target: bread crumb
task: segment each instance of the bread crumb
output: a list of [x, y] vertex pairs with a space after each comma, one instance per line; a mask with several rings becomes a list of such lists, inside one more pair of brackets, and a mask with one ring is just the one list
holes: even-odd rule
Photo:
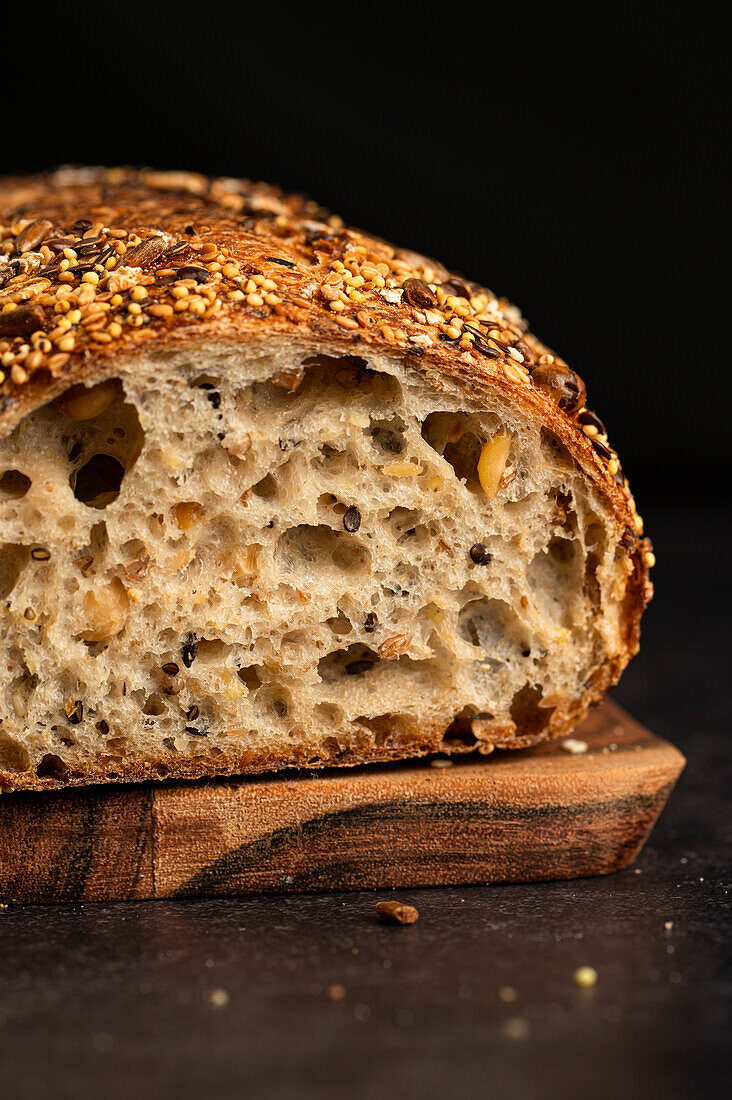
[[575, 970], [573, 977], [576, 985], [585, 988], [589, 988], [595, 985], [598, 979], [598, 973], [592, 966], [582, 966]]
[[325, 994], [328, 1000], [335, 1002], [339, 1002], [345, 999], [346, 993], [346, 988], [340, 983], [331, 983], [326, 989]]
[[588, 749], [588, 743], [582, 740], [571, 738], [566, 738], [561, 743], [561, 747], [563, 751], [576, 755], [585, 753]]
[[502, 1032], [508, 1038], [514, 1040], [522, 1040], [528, 1037], [530, 1030], [529, 1022], [525, 1018], [519, 1017], [510, 1017], [502, 1024]]
[[395, 901], [389, 901], [376, 903], [376, 909], [382, 919], [388, 923], [404, 925], [412, 924], [416, 922], [419, 914], [417, 908], [413, 906]]
[[229, 1003], [230, 997], [227, 991], [221, 988], [217, 988], [210, 991], [207, 998], [210, 1005], [215, 1008], [225, 1008]]

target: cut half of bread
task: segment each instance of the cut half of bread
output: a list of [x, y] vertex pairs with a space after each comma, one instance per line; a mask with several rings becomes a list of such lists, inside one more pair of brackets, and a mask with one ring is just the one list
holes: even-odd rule
[[515, 307], [425, 258], [349, 229], [310, 202], [264, 186], [187, 174], [78, 169], [0, 184], [0, 782], [5, 789], [367, 763], [430, 753], [521, 747], [566, 734], [614, 682], [636, 650], [653, 557], [618, 460], [575, 372], [532, 337]]

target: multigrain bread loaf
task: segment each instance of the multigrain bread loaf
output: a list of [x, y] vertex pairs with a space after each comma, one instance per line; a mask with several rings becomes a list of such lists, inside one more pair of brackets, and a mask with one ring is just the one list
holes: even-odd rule
[[604, 426], [587, 407], [582, 379], [533, 337], [514, 306], [430, 260], [350, 229], [310, 201], [245, 181], [151, 171], [78, 169], [0, 183], [0, 784], [7, 789], [171, 776], [188, 777], [385, 760], [432, 752], [519, 747], [566, 733], [616, 680], [637, 646], [653, 554]]

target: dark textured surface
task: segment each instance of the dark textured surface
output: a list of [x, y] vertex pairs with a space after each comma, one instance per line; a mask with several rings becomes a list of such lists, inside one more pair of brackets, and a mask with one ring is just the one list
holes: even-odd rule
[[[644, 654], [631, 666], [616, 696], [637, 718], [686, 752], [688, 767], [636, 867], [609, 878], [528, 886], [402, 891], [398, 896], [419, 906], [419, 922], [407, 928], [385, 926], [375, 919], [376, 894], [48, 907], [0, 910], [0, 1080], [16, 1100], [45, 1097], [166, 1098], [302, 1097], [443, 1096], [553, 1097], [717, 1097], [729, 1090], [728, 818], [725, 802], [730, 773], [726, 723], [727, 623], [719, 588], [730, 531], [722, 516], [709, 510], [694, 516], [646, 512], [658, 551], [657, 598], [646, 620]], [[593, 990], [578, 989], [571, 976], [582, 964], [594, 965], [600, 976]], [[330, 1001], [325, 989], [337, 981], [347, 990], [343, 1001]], [[518, 992], [513, 1004], [498, 996], [505, 985]], [[216, 1005], [219, 990], [229, 994], [226, 1005]]]

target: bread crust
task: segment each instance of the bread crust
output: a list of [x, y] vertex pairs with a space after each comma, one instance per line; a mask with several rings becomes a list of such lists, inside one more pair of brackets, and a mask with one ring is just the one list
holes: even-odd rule
[[[0, 437], [9, 434], [23, 417], [77, 383], [92, 384], [114, 375], [116, 359], [219, 344], [222, 349], [312, 343], [314, 351], [357, 356], [379, 351], [396, 357], [435, 386], [479, 398], [497, 391], [541, 425], [572, 458], [605, 501], [634, 565], [623, 605], [624, 652], [598, 670], [581, 699], [554, 717], [551, 730], [511, 738], [512, 748], [566, 733], [615, 681], [638, 648], [640, 617], [653, 592], [648, 573], [654, 558], [617, 457], [600, 422], [583, 404], [584, 384], [530, 332], [515, 306], [431, 260], [345, 226], [312, 201], [266, 185], [176, 172], [95, 168], [59, 170], [48, 175], [0, 180]], [[444, 730], [395, 731], [394, 744], [338, 760], [313, 759], [304, 751], [294, 758], [199, 758], [164, 773], [181, 777], [331, 764], [356, 764], [445, 749]], [[0, 772], [1, 785], [42, 788], [108, 779], [108, 766], [103, 763], [62, 781]], [[160, 770], [153, 761], [126, 768], [123, 779], [160, 778]], [[573, 377], [569, 391], [560, 389], [563, 377]], [[188, 279], [187, 294], [179, 295], [181, 279]]]

